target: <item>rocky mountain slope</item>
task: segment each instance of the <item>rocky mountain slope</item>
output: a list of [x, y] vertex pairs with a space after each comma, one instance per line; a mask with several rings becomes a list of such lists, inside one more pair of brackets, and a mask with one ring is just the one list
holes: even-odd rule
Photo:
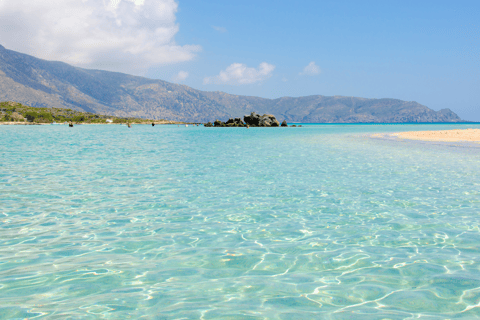
[[220, 119], [226, 120], [230, 117], [241, 117], [252, 112], [274, 114], [279, 121], [314, 123], [322, 122], [329, 123], [380, 122], [456, 122], [462, 120], [448, 108], [437, 112], [415, 102], [410, 102], [394, 99], [371, 99], [337, 96], [330, 97], [319, 95], [295, 98], [285, 97], [274, 99], [234, 95], [221, 92], [205, 92], [182, 85], [119, 73], [78, 68], [64, 63], [43, 60], [0, 47], [0, 101], [15, 101], [35, 107], [71, 108], [76, 110], [104, 114], [110, 114], [119, 117], [140, 117], [154, 119], [164, 119], [181, 121], [204, 122]]

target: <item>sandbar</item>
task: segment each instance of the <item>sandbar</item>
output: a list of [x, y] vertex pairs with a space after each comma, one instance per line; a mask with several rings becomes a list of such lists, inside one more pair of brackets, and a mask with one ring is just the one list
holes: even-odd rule
[[390, 135], [402, 139], [428, 141], [460, 142], [462, 141], [475, 142], [480, 142], [480, 129], [470, 129], [456, 129], [450, 130], [428, 131], [417, 131], [401, 132]]

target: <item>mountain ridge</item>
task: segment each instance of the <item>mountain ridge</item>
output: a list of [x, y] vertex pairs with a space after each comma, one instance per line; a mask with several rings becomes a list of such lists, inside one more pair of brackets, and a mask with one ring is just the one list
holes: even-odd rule
[[204, 122], [243, 116], [252, 112], [274, 114], [279, 121], [313, 123], [363, 123], [440, 122], [456, 122], [463, 121], [450, 109], [435, 111], [416, 102], [385, 98], [381, 99], [373, 99], [354, 97], [313, 95], [301, 97], [283, 97], [272, 99], [250, 96], [241, 96], [218, 91], [202, 91], [184, 85], [109, 71], [78, 68], [62, 62], [43, 60], [21, 53], [6, 49], [0, 45], [0, 100], [13, 101], [37, 107], [57, 107], [102, 114], [110, 114], [120, 117], [136, 117], [195, 122]]

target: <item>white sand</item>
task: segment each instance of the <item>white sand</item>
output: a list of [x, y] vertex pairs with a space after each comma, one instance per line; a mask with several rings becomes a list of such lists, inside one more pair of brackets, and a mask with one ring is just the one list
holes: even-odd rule
[[455, 129], [453, 130], [429, 131], [418, 131], [402, 132], [393, 134], [391, 135], [403, 139], [415, 140], [430, 141], [437, 141], [454, 142], [465, 141], [476, 142], [480, 142], [480, 129]]

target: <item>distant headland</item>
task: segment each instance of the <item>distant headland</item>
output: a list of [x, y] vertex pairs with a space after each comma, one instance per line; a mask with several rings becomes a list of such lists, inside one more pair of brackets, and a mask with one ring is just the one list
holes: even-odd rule
[[275, 114], [279, 121], [303, 123], [390, 123], [461, 122], [461, 118], [449, 109], [435, 111], [416, 102], [393, 99], [370, 99], [355, 97], [317, 95], [301, 97], [285, 97], [274, 99], [227, 94], [223, 92], [208, 92], [198, 90], [182, 85], [120, 73], [78, 68], [61, 62], [43, 60], [24, 54], [6, 49], [0, 45], [0, 101], [14, 101], [34, 107], [62, 108], [102, 115], [108, 114], [120, 118], [167, 119], [173, 121], [200, 122], [204, 123], [218, 119], [237, 118], [254, 111], [264, 114]]

